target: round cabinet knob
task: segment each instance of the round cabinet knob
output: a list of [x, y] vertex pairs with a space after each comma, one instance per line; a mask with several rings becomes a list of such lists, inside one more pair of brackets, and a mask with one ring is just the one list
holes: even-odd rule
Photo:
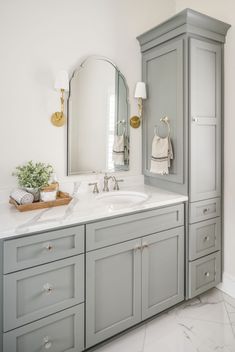
[[197, 117], [193, 117], [192, 120], [194, 122], [198, 122], [198, 118]]
[[140, 245], [136, 245], [134, 248], [135, 252], [136, 251], [141, 249], [141, 246]]
[[53, 291], [53, 286], [51, 284], [47, 283], [45, 285], [44, 283], [43, 289], [47, 294], [51, 294]]
[[203, 214], [205, 214], [210, 210], [208, 208], [204, 208], [203, 210]]
[[53, 249], [53, 247], [51, 243], [47, 243], [46, 245], [45, 243], [45, 249], [47, 249], [50, 253]]
[[210, 273], [209, 272], [205, 272], [204, 276], [205, 275], [207, 277], [211, 276], [210, 275]]
[[209, 236], [205, 236], [204, 239], [205, 242], [208, 242], [209, 240]]
[[43, 340], [44, 342], [44, 348], [48, 350], [49, 349], [52, 347], [52, 343], [49, 339], [49, 337], [45, 337]]

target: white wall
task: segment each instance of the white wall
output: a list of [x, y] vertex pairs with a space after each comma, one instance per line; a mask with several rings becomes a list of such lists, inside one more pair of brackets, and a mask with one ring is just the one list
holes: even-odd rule
[[[235, 0], [176, 0], [176, 12], [180, 11], [187, 7], [191, 8], [204, 13], [210, 16], [215, 17], [232, 25], [228, 32], [225, 48], [225, 156], [224, 160], [225, 164], [224, 169], [225, 177], [224, 181], [225, 191], [225, 198], [224, 219], [225, 229], [224, 244], [225, 248], [224, 255], [224, 260], [225, 282], [227, 278], [235, 280], [235, 157], [234, 153], [235, 147], [235, 115], [235, 44]], [[235, 281], [233, 290], [235, 295]]]
[[[136, 36], [156, 25], [173, 14], [175, 9], [174, 0], [25, 0], [0, 0], [0, 41], [1, 45], [0, 66], [0, 166], [0, 188], [13, 184], [16, 180], [10, 175], [15, 166], [29, 160], [48, 162], [53, 164], [59, 177], [65, 176], [66, 166], [66, 128], [57, 128], [51, 125], [50, 120], [51, 113], [59, 108], [59, 97], [53, 89], [54, 77], [58, 70], [65, 69], [71, 73], [75, 66], [89, 55], [102, 55], [110, 58], [116, 63], [126, 78], [129, 86], [131, 99], [131, 114], [136, 113], [136, 101], [132, 98], [135, 84], [141, 77], [141, 59], [139, 47]], [[131, 174], [137, 174], [141, 172], [141, 129], [131, 130]]]

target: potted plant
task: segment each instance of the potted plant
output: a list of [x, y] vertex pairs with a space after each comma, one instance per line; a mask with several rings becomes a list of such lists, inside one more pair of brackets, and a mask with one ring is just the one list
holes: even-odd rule
[[15, 172], [14, 170], [13, 175], [17, 177], [19, 186], [34, 195], [34, 201], [38, 201], [40, 196], [40, 190], [41, 188], [49, 185], [50, 178], [53, 173], [53, 168], [50, 164], [40, 163], [42, 162], [34, 163], [32, 162], [34, 161], [30, 161], [24, 165], [21, 166], [17, 166]]

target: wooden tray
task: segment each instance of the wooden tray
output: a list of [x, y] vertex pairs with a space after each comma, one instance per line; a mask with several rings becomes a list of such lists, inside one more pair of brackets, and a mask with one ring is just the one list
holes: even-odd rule
[[69, 204], [69, 203], [72, 199], [72, 197], [67, 193], [59, 191], [58, 195], [56, 200], [52, 201], [44, 202], [41, 201], [28, 204], [21, 205], [17, 203], [14, 199], [10, 197], [9, 202], [11, 204], [15, 206], [17, 210], [21, 212], [39, 209], [48, 208]]

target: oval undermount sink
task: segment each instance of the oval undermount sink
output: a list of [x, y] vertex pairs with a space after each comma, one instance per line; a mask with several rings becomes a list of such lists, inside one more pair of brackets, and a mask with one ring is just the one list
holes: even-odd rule
[[140, 192], [126, 191], [117, 191], [113, 192], [108, 192], [97, 196], [96, 199], [100, 201], [105, 205], [109, 205], [110, 209], [115, 210], [134, 206], [145, 202], [149, 197], [149, 195], [145, 193]]

